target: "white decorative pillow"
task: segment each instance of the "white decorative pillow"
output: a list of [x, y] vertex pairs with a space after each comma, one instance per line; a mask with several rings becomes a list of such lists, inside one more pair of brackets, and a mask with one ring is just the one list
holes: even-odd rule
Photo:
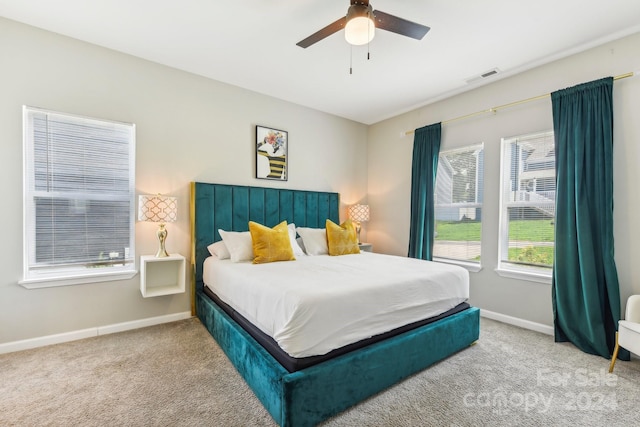
[[328, 255], [328, 249], [326, 233], [326, 229], [299, 227], [295, 229], [302, 238], [305, 249], [307, 255]]
[[208, 246], [207, 248], [210, 254], [216, 257], [221, 260], [230, 258], [230, 253], [223, 241], [218, 241]]
[[252, 239], [249, 231], [243, 232], [236, 232], [226, 231], [219, 229], [220, 236], [221, 236], [227, 249], [230, 254], [230, 258], [232, 262], [252, 261], [254, 257]]
[[296, 238], [296, 228], [294, 223], [287, 224], [289, 236], [292, 249], [295, 256], [304, 256], [306, 255], [304, 251], [300, 246]]

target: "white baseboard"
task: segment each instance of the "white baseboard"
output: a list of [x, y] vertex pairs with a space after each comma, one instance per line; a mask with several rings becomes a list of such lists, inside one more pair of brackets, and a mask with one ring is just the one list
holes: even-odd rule
[[[183, 312], [109, 325], [108, 325], [30, 339], [0, 344], [0, 354], [30, 349], [55, 344], [120, 332], [176, 321], [186, 319], [192, 317], [190, 312]], [[506, 315], [482, 309], [479, 314], [483, 317], [520, 327], [550, 335], [554, 333], [553, 327]]]
[[542, 333], [549, 335], [554, 335], [554, 327], [514, 317], [482, 309], [481, 309], [479, 314], [483, 317], [505, 323]]
[[132, 321], [86, 329], [23, 340], [5, 343], [0, 344], [0, 354], [13, 352], [78, 340], [92, 337], [131, 330], [190, 318], [192, 316], [190, 311], [188, 311]]
[[149, 318], [99, 327], [97, 328], [98, 332], [98, 335], [104, 335], [114, 333], [156, 325], [164, 323], [168, 323], [185, 319], [191, 318], [192, 316], [190, 311], [184, 312]]

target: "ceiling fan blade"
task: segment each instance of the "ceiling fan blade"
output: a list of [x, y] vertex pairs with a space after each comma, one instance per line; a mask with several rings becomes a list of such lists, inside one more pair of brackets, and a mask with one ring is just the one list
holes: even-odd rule
[[306, 48], [327, 37], [344, 28], [346, 24], [346, 17], [341, 17], [341, 18], [332, 23], [313, 34], [306, 38], [296, 44], [302, 48]]
[[416, 23], [388, 14], [378, 10], [374, 11], [376, 29], [377, 28], [392, 32], [419, 40], [421, 40], [430, 29], [430, 27]]

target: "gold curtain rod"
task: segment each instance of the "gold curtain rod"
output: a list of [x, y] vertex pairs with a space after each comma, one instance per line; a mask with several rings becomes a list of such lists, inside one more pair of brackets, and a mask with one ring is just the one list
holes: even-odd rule
[[[533, 97], [509, 103], [461, 116], [451, 119], [440, 122], [444, 125], [453, 122], [469, 118], [479, 115], [487, 113], [495, 113], [499, 110], [542, 99], [550, 97], [550, 93], [540, 95]], [[613, 77], [613, 80], [618, 80], [626, 78], [631, 77], [637, 74], [640, 75], [640, 72], [630, 72]], [[415, 130], [405, 131], [405, 135], [410, 135], [414, 133]]]

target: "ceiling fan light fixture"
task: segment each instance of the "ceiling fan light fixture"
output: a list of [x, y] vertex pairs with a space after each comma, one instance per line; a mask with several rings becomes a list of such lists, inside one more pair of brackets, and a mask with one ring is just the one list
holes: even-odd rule
[[373, 10], [371, 5], [354, 4], [350, 6], [346, 16], [345, 34], [345, 38], [347, 42], [353, 45], [363, 45], [368, 43], [375, 37], [375, 24], [373, 18]]

